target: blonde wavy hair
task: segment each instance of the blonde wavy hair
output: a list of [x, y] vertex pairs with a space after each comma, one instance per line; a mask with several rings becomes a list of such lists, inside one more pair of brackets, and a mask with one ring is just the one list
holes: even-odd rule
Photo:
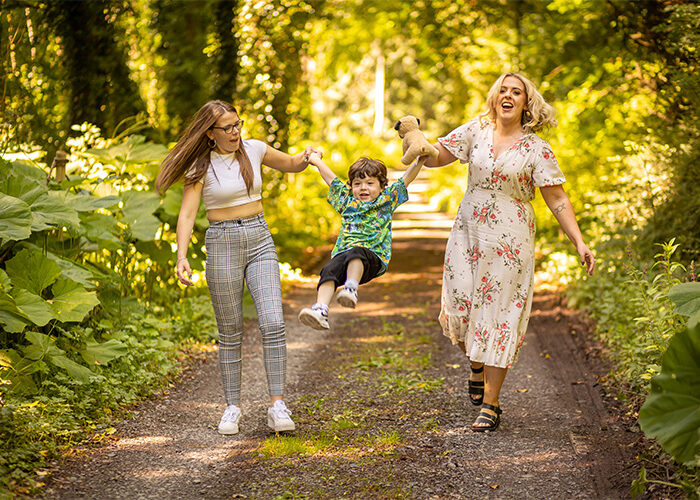
[[510, 76], [518, 79], [524, 84], [527, 102], [527, 110], [522, 113], [521, 118], [521, 125], [526, 132], [537, 132], [546, 128], [553, 128], [557, 126], [556, 111], [552, 105], [548, 104], [538, 90], [533, 82], [523, 75], [519, 73], [509, 72], [501, 75], [495, 82], [490, 89], [488, 94], [486, 103], [488, 107], [487, 111], [480, 115], [481, 120], [487, 119], [495, 123], [496, 115], [496, 105], [499, 92], [505, 78]]

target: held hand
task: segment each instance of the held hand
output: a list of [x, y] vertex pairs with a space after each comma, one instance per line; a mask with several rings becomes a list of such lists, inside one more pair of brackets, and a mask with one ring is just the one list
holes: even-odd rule
[[593, 273], [595, 266], [595, 258], [591, 250], [584, 244], [582, 243], [577, 246], [577, 251], [580, 258], [581, 264], [586, 266], [586, 269], [589, 275], [593, 275]]
[[187, 258], [177, 261], [177, 274], [179, 281], [183, 284], [187, 286], [192, 286], [195, 284], [190, 280], [191, 276], [191, 269]]
[[312, 163], [311, 160], [312, 155], [317, 154], [319, 159], [323, 156], [321, 151], [313, 147], [307, 147], [302, 154], [305, 161], [307, 165], [310, 163]]

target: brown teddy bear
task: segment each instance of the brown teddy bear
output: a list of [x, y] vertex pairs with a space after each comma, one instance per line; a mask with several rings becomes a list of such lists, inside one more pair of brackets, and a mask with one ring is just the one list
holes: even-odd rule
[[421, 161], [425, 162], [428, 157], [435, 159], [439, 156], [439, 151], [433, 146], [428, 141], [420, 130], [420, 120], [414, 116], [408, 115], [403, 117], [395, 124], [394, 129], [398, 131], [399, 137], [403, 139], [402, 145], [404, 154], [400, 161], [406, 165], [411, 164], [416, 158], [421, 157]]

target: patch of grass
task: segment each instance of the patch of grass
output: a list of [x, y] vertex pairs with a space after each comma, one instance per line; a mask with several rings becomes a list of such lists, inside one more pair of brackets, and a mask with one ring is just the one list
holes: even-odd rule
[[276, 435], [268, 438], [263, 441], [257, 451], [263, 454], [266, 458], [296, 456], [297, 455], [311, 455], [326, 450], [333, 444], [333, 440], [323, 435], [317, 435], [313, 436], [309, 435], [302, 436], [288, 435]]
[[430, 417], [429, 419], [423, 420], [420, 426], [423, 430], [427, 431], [432, 432], [438, 431], [439, 427], [439, 420], [435, 417]]
[[381, 387], [386, 391], [385, 395], [390, 393], [418, 391], [423, 392], [430, 392], [442, 388], [444, 381], [444, 377], [436, 378], [427, 377], [420, 373], [394, 374], [384, 372], [381, 376]]

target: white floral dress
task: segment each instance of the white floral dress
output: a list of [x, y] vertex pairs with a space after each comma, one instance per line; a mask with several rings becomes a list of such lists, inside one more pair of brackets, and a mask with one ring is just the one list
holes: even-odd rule
[[535, 225], [534, 212], [530, 202], [535, 197], [535, 188], [563, 184], [565, 180], [549, 144], [533, 133], [525, 134], [495, 160], [493, 146], [493, 126], [476, 118], [439, 139], [440, 143], [463, 163], [469, 163], [468, 185], [447, 243], [443, 276], [440, 322], [444, 333], [454, 343], [465, 342], [467, 355], [471, 361], [482, 362], [489, 366], [511, 367], [523, 342], [530, 314], [534, 275], [534, 245]]

